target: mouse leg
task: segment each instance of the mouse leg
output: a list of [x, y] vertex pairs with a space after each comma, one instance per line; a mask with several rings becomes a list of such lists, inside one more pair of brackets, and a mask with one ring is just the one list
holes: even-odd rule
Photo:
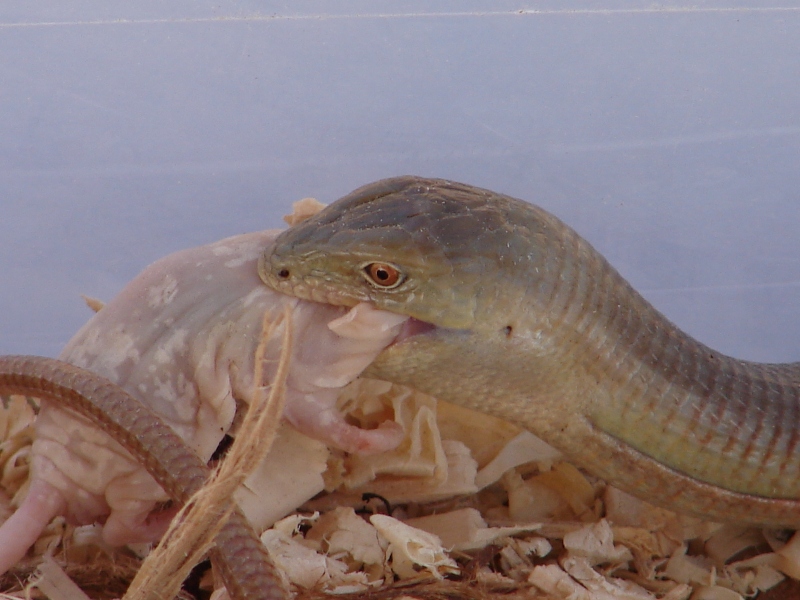
[[333, 393], [327, 391], [314, 394], [307, 394], [287, 392], [285, 416], [297, 429], [308, 436], [351, 453], [366, 455], [392, 450], [400, 444], [404, 436], [403, 428], [395, 421], [385, 421], [376, 429], [368, 430], [349, 424], [335, 406], [336, 389]]
[[160, 539], [167, 530], [172, 520], [179, 511], [179, 507], [171, 507], [161, 510], [149, 511], [137, 514], [122, 513], [117, 511], [112, 512], [103, 527], [103, 541], [112, 546], [118, 546], [135, 543], [149, 543]]

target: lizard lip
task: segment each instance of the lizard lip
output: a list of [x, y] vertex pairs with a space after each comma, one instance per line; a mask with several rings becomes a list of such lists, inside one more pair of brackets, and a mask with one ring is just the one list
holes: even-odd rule
[[437, 329], [436, 325], [411, 317], [404, 322], [399, 333], [392, 343], [392, 345], [399, 343], [409, 338], [427, 333]]

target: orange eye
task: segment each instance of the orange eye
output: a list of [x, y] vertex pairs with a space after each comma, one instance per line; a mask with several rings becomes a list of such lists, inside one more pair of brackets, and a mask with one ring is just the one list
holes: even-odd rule
[[392, 288], [399, 284], [401, 279], [401, 273], [392, 265], [385, 263], [372, 263], [365, 266], [364, 270], [370, 282], [380, 287], [387, 288]]

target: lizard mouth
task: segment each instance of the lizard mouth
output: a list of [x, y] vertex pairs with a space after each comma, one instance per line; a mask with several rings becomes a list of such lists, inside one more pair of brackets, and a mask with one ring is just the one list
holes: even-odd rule
[[437, 325], [411, 317], [410, 316], [403, 324], [398, 335], [393, 341], [391, 345], [397, 344], [407, 339], [431, 332], [437, 329]]

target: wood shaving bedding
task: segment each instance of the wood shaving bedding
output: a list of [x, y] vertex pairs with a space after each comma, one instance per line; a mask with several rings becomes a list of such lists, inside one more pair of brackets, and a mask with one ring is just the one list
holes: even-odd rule
[[[307, 488], [300, 487], [295, 500], [300, 510], [269, 527], [261, 536], [290, 583], [304, 595], [331, 593], [338, 595], [357, 594], [401, 586], [402, 593], [414, 597], [437, 581], [437, 594], [451, 585], [455, 597], [469, 597], [463, 591], [464, 580], [479, 590], [565, 600], [730, 600], [748, 597], [782, 583], [789, 552], [776, 553], [786, 541], [756, 529], [708, 523], [652, 507], [585, 474], [568, 463], [552, 459], [555, 451], [537, 441], [520, 443], [531, 434], [456, 406], [439, 407], [435, 399], [381, 382], [360, 379], [343, 393], [340, 403], [349, 407], [352, 422], [362, 424], [391, 405], [408, 436], [400, 450], [376, 463], [376, 456], [362, 457], [328, 450], [328, 460], [320, 464], [318, 447], [306, 443], [301, 434], [283, 436], [289, 453], [325, 468], [317, 477], [332, 484], [327, 491], [309, 500]], [[116, 551], [103, 557], [80, 542], [80, 534], [91, 540], [86, 527], [74, 529], [55, 522], [37, 545], [35, 553], [18, 573], [31, 573], [37, 562], [56, 560], [79, 586], [95, 565], [94, 578], [102, 578], [114, 560], [134, 561], [128, 552]], [[8, 576], [2, 587], [12, 597], [62, 597], [13, 583]], [[475, 439], [458, 439], [460, 435], [471, 435], [479, 422], [494, 453], [482, 453]], [[512, 468], [497, 476], [487, 477], [484, 470], [495, 466], [499, 455]], [[20, 477], [2, 481], [7, 496], [15, 494]], [[470, 493], [453, 492], [450, 470], [458, 472], [458, 490], [470, 488]], [[10, 438], [25, 435], [26, 427], [18, 421]], [[736, 555], [757, 550], [761, 553], [732, 563]], [[261, 501], [269, 505], [275, 487], [261, 494]], [[108, 597], [94, 589], [86, 591], [93, 598]], [[18, 410], [29, 422], [34, 413]], [[381, 496], [364, 502], [364, 493]], [[76, 578], [74, 568], [80, 564], [84, 570]], [[277, 492], [285, 504], [287, 490]], [[442, 439], [442, 430], [457, 439]], [[474, 481], [487, 481], [481, 490]], [[448, 423], [438, 427], [443, 414]]]

